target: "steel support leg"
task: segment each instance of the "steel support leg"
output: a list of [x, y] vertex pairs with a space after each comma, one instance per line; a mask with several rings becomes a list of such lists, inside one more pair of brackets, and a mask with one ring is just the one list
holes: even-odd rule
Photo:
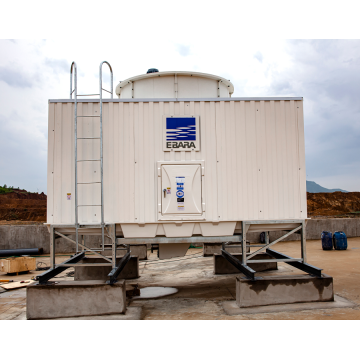
[[246, 233], [247, 231], [246, 226], [246, 222], [243, 221], [242, 224], [242, 238], [241, 242], [242, 248], [242, 265], [246, 266]]
[[53, 225], [50, 225], [50, 268], [53, 269], [55, 268], [55, 255], [56, 251], [55, 246], [55, 229]]
[[116, 226], [115, 224], [111, 224], [110, 226], [109, 224], [109, 235], [111, 239], [112, 243], [112, 268], [115, 269], [116, 267], [116, 253], [117, 249], [116, 230]]
[[269, 233], [267, 230], [265, 233], [265, 244], [268, 245], [270, 241], [269, 237]]
[[301, 256], [303, 259], [303, 263], [307, 263], [306, 246], [306, 221], [304, 220], [302, 221], [301, 238]]

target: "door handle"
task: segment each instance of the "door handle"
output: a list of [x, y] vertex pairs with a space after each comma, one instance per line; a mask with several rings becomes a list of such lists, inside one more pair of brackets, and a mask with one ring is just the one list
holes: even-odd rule
[[165, 198], [166, 198], [166, 194], [167, 190], [165, 189], [163, 189], [164, 197]]

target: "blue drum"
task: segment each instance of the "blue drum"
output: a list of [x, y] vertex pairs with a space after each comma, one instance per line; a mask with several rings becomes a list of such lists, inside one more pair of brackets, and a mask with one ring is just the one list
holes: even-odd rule
[[340, 231], [333, 233], [333, 244], [335, 249], [338, 250], [346, 250], [347, 248], [347, 237], [345, 233], [341, 231]]
[[333, 237], [332, 233], [327, 231], [323, 231], [321, 234], [322, 249], [325, 250], [332, 250], [333, 248], [333, 241], [332, 237]]

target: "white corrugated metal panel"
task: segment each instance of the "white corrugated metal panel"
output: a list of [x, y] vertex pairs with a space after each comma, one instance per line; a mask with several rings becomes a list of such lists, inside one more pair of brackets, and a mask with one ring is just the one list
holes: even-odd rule
[[185, 97], [189, 98], [220, 97], [230, 97], [234, 90], [234, 86], [230, 81], [218, 76], [208, 74], [193, 72], [157, 72], [155, 73], [144, 74], [130, 78], [120, 82], [116, 87], [116, 93], [120, 99], [133, 98], [178, 98]]
[[[220, 101], [159, 101], [136, 102], [112, 101], [103, 104], [104, 152], [104, 198], [106, 222], [146, 224], [158, 222], [158, 196], [162, 189], [158, 188], [156, 165], [158, 161], [182, 161], [201, 160], [205, 161], [204, 196], [206, 222], [251, 220], [294, 219], [306, 218], [306, 186], [303, 113], [302, 100]], [[48, 199], [48, 223], [61, 224], [75, 223], [74, 205], [74, 102], [53, 102], [49, 103]], [[200, 121], [201, 151], [163, 151], [163, 115], [199, 115]], [[82, 185], [79, 189], [79, 204], [100, 204], [100, 185]], [[78, 159], [99, 158], [99, 147], [97, 141], [79, 140], [78, 145]], [[78, 136], [98, 136], [98, 118], [78, 118]], [[83, 163], [79, 168], [79, 181], [99, 181], [99, 163]], [[84, 207], [79, 213], [80, 223], [100, 221], [100, 208]], [[99, 104], [92, 101], [78, 103], [78, 115], [99, 114]], [[67, 193], [72, 193], [71, 200], [67, 200]]]

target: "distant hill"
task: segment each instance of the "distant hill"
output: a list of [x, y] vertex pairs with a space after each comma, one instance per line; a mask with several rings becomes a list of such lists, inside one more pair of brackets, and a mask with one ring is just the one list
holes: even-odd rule
[[330, 193], [338, 191], [346, 193], [348, 193], [348, 191], [340, 189], [328, 189], [321, 186], [313, 181], [306, 181], [306, 184], [307, 192], [312, 193]]

